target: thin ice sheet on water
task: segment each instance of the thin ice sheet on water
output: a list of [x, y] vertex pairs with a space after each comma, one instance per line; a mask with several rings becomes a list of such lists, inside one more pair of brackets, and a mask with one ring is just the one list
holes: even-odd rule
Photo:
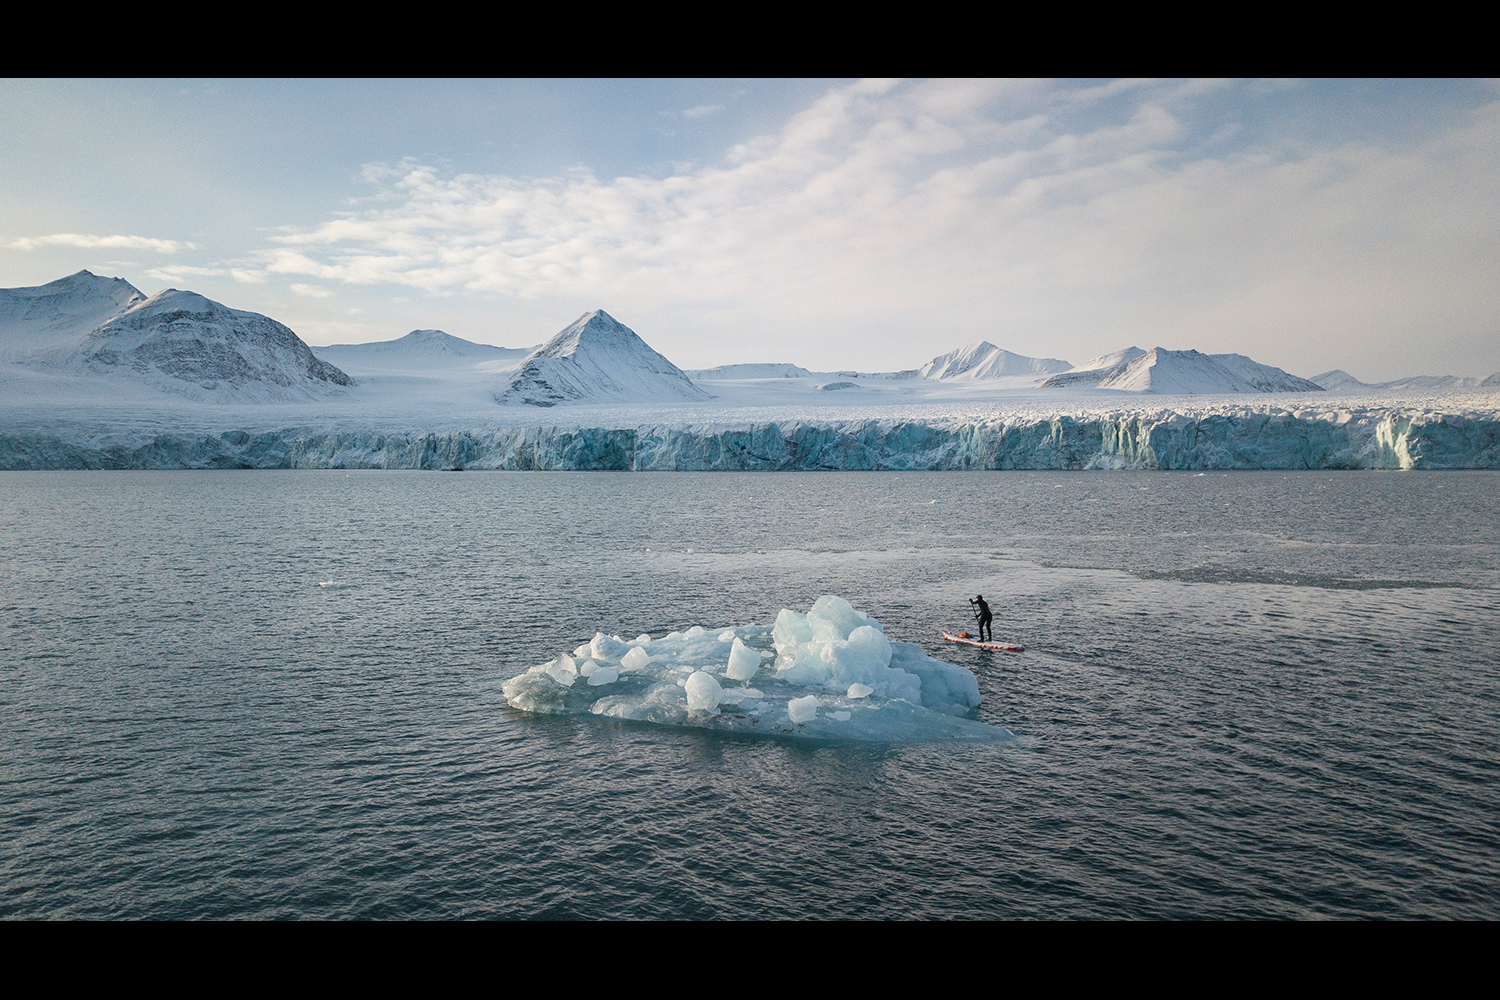
[[631, 641], [599, 633], [592, 641], [505, 681], [502, 688], [510, 706], [532, 713], [589, 714], [667, 725], [812, 737], [876, 740], [935, 739], [1007, 739], [1010, 731], [969, 718], [981, 701], [977, 683], [969, 670], [931, 658], [917, 644], [890, 642], [879, 622], [859, 612], [841, 597], [822, 596], [806, 614], [783, 609], [774, 624], [708, 629], [697, 627], [656, 639], [644, 634]]

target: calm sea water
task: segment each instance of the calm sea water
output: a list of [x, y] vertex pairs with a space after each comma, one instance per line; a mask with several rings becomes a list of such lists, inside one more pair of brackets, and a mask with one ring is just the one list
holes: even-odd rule
[[[821, 918], [1500, 917], [1500, 473], [977, 473], [687, 474], [307, 472], [0, 473], [0, 916], [12, 918]], [[1012, 744], [832, 743], [683, 731], [583, 717], [532, 717], [507, 708], [499, 682], [603, 631], [623, 634], [769, 622], [783, 606], [805, 611], [821, 593], [841, 594], [901, 639], [976, 671], [984, 698], [978, 717], [1019, 734]], [[1025, 643], [1025, 654], [989, 653], [943, 644], [937, 630], [969, 624], [966, 598], [982, 591], [996, 612], [996, 635]]]

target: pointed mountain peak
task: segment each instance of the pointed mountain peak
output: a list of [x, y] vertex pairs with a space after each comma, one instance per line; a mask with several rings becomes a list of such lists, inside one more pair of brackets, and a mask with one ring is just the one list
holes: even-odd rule
[[584, 314], [545, 343], [533, 353], [533, 357], [567, 357], [590, 351], [626, 352], [633, 354], [644, 352], [660, 358], [636, 333], [600, 309]]
[[601, 309], [584, 314], [529, 355], [508, 378], [495, 397], [498, 403], [549, 406], [562, 402], [608, 399], [703, 399], [709, 397], [679, 369], [630, 329]]
[[0, 356], [15, 359], [69, 346], [88, 334], [91, 330], [144, 301], [145, 296], [124, 279], [101, 277], [82, 270], [40, 286], [0, 289]]

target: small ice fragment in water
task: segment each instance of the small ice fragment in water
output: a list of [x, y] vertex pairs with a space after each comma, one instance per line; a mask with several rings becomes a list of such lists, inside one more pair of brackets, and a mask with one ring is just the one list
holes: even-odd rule
[[847, 692], [847, 696], [852, 699], [861, 699], [870, 696], [874, 691], [874, 687], [860, 683], [855, 683], [850, 685]]
[[634, 646], [621, 659], [621, 666], [626, 669], [633, 670], [639, 670], [648, 664], [651, 658], [641, 646]]
[[788, 714], [791, 722], [799, 724], [811, 721], [816, 717], [818, 701], [815, 695], [809, 695], [802, 698], [791, 699], [788, 703]]
[[725, 675], [734, 680], [745, 681], [749, 680], [755, 676], [759, 669], [761, 658], [759, 651], [750, 648], [737, 637], [733, 640], [733, 646], [730, 654]]
[[724, 690], [713, 676], [703, 671], [697, 671], [688, 678], [685, 685], [688, 710], [692, 712], [705, 712], [716, 715]]

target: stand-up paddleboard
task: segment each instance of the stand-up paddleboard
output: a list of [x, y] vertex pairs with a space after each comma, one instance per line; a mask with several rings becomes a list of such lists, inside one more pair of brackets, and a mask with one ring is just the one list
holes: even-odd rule
[[981, 641], [965, 636], [961, 636], [944, 631], [942, 634], [945, 640], [956, 643], [969, 645], [984, 649], [1015, 652], [1025, 651], [1023, 646]]

